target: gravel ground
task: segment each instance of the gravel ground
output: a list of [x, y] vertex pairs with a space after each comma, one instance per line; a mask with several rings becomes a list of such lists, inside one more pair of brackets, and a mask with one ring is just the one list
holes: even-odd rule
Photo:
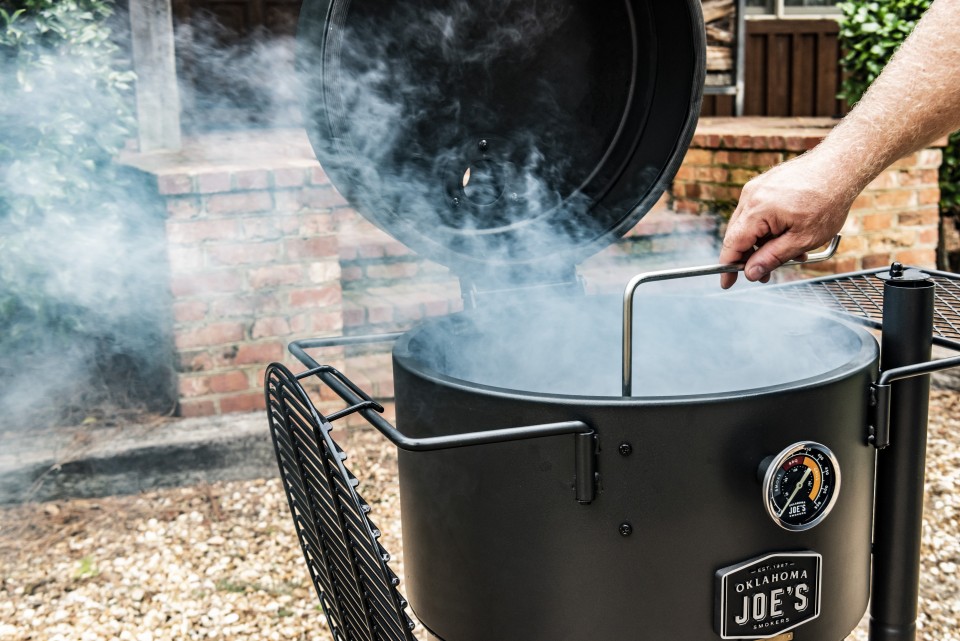
[[[330, 639], [294, 535], [281, 486], [277, 480], [255, 480], [158, 491], [135, 496], [24, 505], [0, 510], [0, 640], [92, 641], [114, 639], [146, 641], [220, 638], [242, 640], [306, 639], [325, 641]], [[960, 578], [956, 572], [960, 561], [960, 392], [935, 391], [932, 398], [919, 629], [921, 641], [960, 641]], [[378, 434], [352, 431], [344, 444], [362, 481], [361, 491], [374, 508], [373, 517], [384, 533], [383, 543], [395, 556], [391, 566], [403, 576], [395, 453]], [[863, 623], [849, 639], [867, 640]]]

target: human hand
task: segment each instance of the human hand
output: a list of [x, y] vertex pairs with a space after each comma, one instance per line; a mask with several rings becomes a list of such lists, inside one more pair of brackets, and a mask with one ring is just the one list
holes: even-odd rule
[[[768, 281], [772, 271], [787, 262], [825, 244], [839, 232], [860, 189], [845, 179], [844, 169], [815, 150], [778, 166], [748, 182], [744, 187], [736, 209], [730, 219], [720, 255], [720, 262], [724, 264], [746, 261], [745, 276], [750, 281]], [[737, 273], [721, 275], [721, 286], [725, 289], [736, 283]]]

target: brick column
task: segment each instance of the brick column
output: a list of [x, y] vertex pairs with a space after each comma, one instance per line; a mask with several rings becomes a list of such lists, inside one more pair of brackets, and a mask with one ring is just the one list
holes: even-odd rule
[[[931, 148], [910, 155], [898, 161], [872, 182], [855, 202], [842, 232], [844, 238], [834, 260], [807, 269], [807, 273], [837, 273], [888, 265], [894, 260], [920, 267], [935, 268], [938, 241], [939, 203], [938, 170], [943, 156], [938, 148]], [[736, 205], [743, 185], [754, 176], [817, 145], [837, 121], [827, 119], [799, 118], [793, 119], [742, 118], [738, 119], [703, 119], [672, 188], [673, 206], [677, 212], [699, 214], [711, 212], [729, 217]]]
[[286, 344], [297, 338], [341, 333], [343, 319], [335, 209], [343, 204], [315, 163], [271, 169], [194, 169], [188, 173], [175, 169], [158, 175], [158, 190], [166, 200], [175, 342], [179, 380], [180, 414], [186, 416], [254, 410], [263, 407], [262, 376], [266, 363], [285, 360]]

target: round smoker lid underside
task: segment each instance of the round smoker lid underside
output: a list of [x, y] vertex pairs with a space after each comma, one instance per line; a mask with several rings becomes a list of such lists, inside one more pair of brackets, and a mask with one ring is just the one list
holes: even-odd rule
[[501, 0], [497, 2], [346, 0], [306, 0], [302, 13], [298, 57], [306, 91], [305, 109], [308, 132], [320, 162], [334, 184], [361, 213], [419, 253], [461, 272], [545, 264], [574, 264], [631, 228], [654, 204], [677, 169], [693, 133], [702, 97], [705, 46], [699, 0], [631, 0], [622, 2]]

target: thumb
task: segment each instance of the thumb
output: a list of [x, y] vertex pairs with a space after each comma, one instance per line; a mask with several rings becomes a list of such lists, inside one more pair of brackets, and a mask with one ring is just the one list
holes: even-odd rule
[[744, 272], [748, 280], [757, 281], [767, 276], [774, 270], [790, 260], [796, 258], [805, 252], [804, 245], [800, 244], [792, 234], [788, 233], [781, 236], [776, 237], [762, 244], [747, 260]]

